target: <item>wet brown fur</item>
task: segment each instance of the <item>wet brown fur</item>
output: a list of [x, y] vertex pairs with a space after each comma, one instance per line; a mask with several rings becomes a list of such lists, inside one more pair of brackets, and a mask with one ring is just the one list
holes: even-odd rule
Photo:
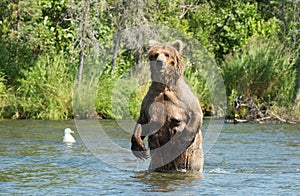
[[133, 133], [131, 141], [132, 143], [132, 151], [135, 156], [142, 159], [147, 158], [146, 149], [143, 140], [148, 135], [148, 142], [150, 150], [151, 160], [149, 169], [157, 171], [188, 170], [202, 171], [203, 165], [202, 138], [200, 128], [202, 124], [202, 113], [199, 102], [183, 79], [184, 64], [181, 52], [182, 48], [181, 40], [173, 43], [159, 43], [151, 44], [148, 52], [149, 56], [152, 82], [147, 94], [144, 99], [142, 105], [139, 118]]

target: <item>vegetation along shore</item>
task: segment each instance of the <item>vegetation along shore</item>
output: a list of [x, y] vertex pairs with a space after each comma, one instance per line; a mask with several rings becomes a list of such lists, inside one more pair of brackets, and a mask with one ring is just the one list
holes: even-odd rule
[[[99, 0], [90, 1], [80, 0], [64, 0], [60, 1], [46, 0], [21, 0], [15, 1], [1, 0], [0, 8], [0, 118], [21, 119], [51, 119], [90, 118], [94, 117], [107, 119], [128, 118], [119, 112], [127, 108], [115, 108], [111, 105], [116, 83], [124, 73], [135, 65], [146, 60], [143, 50], [124, 50], [116, 32], [137, 26], [150, 25], [165, 26], [179, 30], [185, 37], [194, 39], [207, 49], [207, 53], [217, 66], [223, 78], [226, 90], [227, 109], [223, 112], [211, 102], [210, 91], [201, 72], [191, 65], [184, 70], [186, 79], [199, 99], [205, 116], [221, 115], [235, 122], [280, 122], [297, 123], [300, 119], [300, 30], [300, 1], [289, 1], [281, 0], [273, 1], [243, 0], [222, 1], [214, 0], [208, 1], [178, 0], [172, 1], [134, 0], [130, 1], [116, 0], [109, 1]], [[92, 73], [101, 72], [98, 80], [90, 84], [83, 76], [89, 65], [87, 58], [95, 48], [112, 48], [112, 55], [104, 57], [108, 59], [102, 70], [88, 70]], [[139, 114], [139, 107], [148, 87], [146, 83], [131, 93], [129, 101], [130, 118], [137, 118]], [[84, 97], [77, 97], [76, 92], [84, 87], [86, 91]], [[86, 100], [93, 100], [91, 104]], [[87, 90], [94, 89], [93, 93]]]

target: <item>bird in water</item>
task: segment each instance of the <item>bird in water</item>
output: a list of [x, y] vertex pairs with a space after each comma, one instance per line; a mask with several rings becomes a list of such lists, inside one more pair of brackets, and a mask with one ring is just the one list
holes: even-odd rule
[[71, 134], [72, 133], [73, 133], [75, 132], [70, 129], [70, 128], [66, 128], [64, 131], [64, 136], [62, 140], [62, 142], [71, 143], [75, 143], [76, 142], [74, 138]]

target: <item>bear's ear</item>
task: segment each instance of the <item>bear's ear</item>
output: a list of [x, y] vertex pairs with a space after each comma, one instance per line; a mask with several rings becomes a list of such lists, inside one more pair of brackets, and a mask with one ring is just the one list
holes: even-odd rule
[[183, 44], [181, 40], [177, 40], [173, 42], [172, 46], [181, 54], [182, 54]]

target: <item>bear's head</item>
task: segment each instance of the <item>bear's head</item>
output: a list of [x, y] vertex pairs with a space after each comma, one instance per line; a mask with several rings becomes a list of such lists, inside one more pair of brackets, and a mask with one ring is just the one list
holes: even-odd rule
[[151, 74], [152, 81], [159, 82], [169, 86], [175, 85], [177, 80], [183, 75], [184, 70], [184, 66], [182, 54], [182, 42], [179, 40], [174, 41], [176, 42], [170, 43], [158, 43], [154, 41], [150, 41], [149, 44], [149, 49], [148, 54], [150, 62], [150, 66]]

